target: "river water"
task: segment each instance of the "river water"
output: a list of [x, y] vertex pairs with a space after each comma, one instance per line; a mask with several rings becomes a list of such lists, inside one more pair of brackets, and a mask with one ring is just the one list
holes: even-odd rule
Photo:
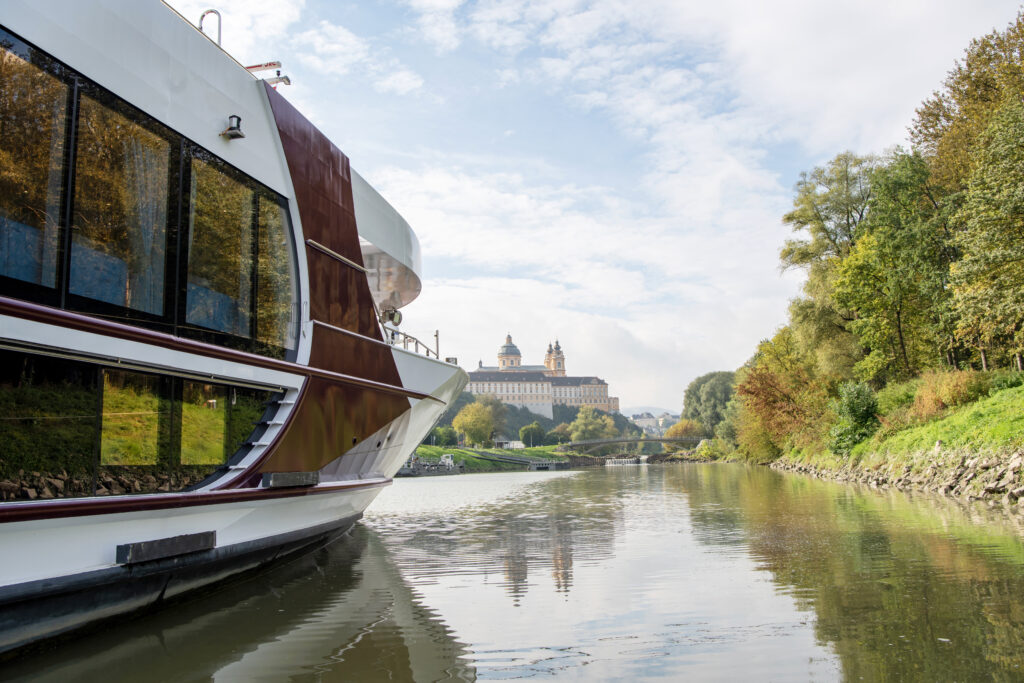
[[1017, 518], [924, 495], [882, 492], [737, 465], [614, 466], [581, 472], [484, 474], [400, 480], [381, 494], [351, 536], [297, 560], [145, 617], [0, 665], [0, 679], [44, 681], [199, 681], [670, 680], [902, 680], [963, 681], [1024, 679], [1024, 546]]

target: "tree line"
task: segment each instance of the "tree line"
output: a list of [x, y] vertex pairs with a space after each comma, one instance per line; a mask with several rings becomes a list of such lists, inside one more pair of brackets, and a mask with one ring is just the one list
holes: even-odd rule
[[488, 446], [501, 437], [512, 440], [517, 438], [527, 446], [542, 446], [584, 440], [610, 438], [621, 436], [640, 436], [640, 430], [622, 415], [606, 413], [589, 406], [553, 405], [553, 418], [546, 418], [521, 407], [505, 404], [492, 395], [475, 396], [464, 391], [446, 410], [424, 441], [427, 445], [454, 446], [461, 442], [474, 445]]
[[[919, 397], [921, 387], [946, 408], [975, 390], [968, 387], [1006, 383], [1005, 379], [971, 379], [973, 373], [1024, 371], [1024, 102], [1024, 13], [1007, 27], [972, 41], [939, 88], [918, 107], [909, 127], [911, 145], [873, 156], [842, 152], [825, 164], [800, 175], [792, 208], [782, 219], [795, 233], [780, 250], [780, 268], [802, 270], [807, 276], [800, 295], [791, 302], [786, 325], [758, 345], [752, 357], [734, 373], [712, 373], [692, 382], [684, 398], [683, 427], [716, 436], [716, 445], [755, 460], [768, 460], [795, 449], [845, 453], [881, 426], [897, 428], [928, 417]], [[711, 374], [730, 387], [712, 389]]]

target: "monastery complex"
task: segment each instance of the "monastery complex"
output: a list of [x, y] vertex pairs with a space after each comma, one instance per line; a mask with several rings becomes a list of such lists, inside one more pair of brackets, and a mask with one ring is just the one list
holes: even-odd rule
[[525, 408], [539, 415], [552, 418], [554, 405], [580, 406], [589, 405], [596, 409], [611, 413], [619, 411], [619, 399], [608, 395], [608, 385], [602, 378], [591, 376], [567, 377], [564, 353], [558, 341], [548, 346], [543, 365], [523, 365], [520, 352], [509, 334], [504, 344], [498, 349], [498, 366], [486, 366], [480, 361], [477, 370], [469, 372], [467, 391], [475, 395], [491, 394], [504, 403]]

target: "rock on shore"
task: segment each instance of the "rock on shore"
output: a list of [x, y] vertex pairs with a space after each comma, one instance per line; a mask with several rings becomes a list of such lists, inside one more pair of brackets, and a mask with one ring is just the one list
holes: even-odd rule
[[968, 501], [975, 500], [988, 501], [994, 505], [1000, 503], [1017, 512], [1024, 513], [1024, 452], [1017, 451], [984, 455], [942, 450], [940, 441], [933, 450], [885, 463], [869, 457], [857, 462], [839, 466], [815, 465], [783, 457], [770, 465], [775, 469], [802, 473], [825, 479], [864, 484], [874, 487], [929, 491]]

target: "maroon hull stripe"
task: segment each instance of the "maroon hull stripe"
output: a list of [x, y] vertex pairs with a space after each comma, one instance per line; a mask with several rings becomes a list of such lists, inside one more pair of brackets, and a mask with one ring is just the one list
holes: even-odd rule
[[119, 496], [103, 498], [83, 498], [42, 501], [4, 503], [0, 509], [0, 524], [33, 520], [180, 508], [328, 494], [382, 487], [392, 484], [390, 479], [379, 479], [307, 488], [273, 489], [248, 489], [172, 494], [157, 494], [146, 496]]

